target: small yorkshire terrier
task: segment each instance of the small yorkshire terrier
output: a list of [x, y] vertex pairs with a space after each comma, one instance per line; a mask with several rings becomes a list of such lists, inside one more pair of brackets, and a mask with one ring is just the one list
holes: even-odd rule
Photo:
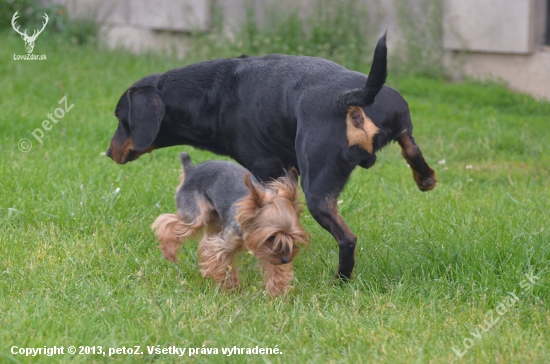
[[297, 173], [294, 169], [284, 177], [279, 178], [263, 185], [244, 168], [232, 162], [208, 161], [195, 166], [187, 153], [180, 153], [183, 168], [182, 181], [176, 192], [177, 214], [161, 214], [152, 225], [161, 244], [160, 248], [165, 258], [173, 262], [177, 261], [176, 253], [183, 241], [202, 234], [199, 246], [200, 270], [203, 277], [211, 277], [225, 289], [230, 291], [238, 287], [238, 275], [233, 265], [235, 254], [246, 249], [252, 252], [260, 262], [265, 273], [266, 291], [273, 296], [285, 293], [293, 276], [292, 261], [299, 249], [297, 244], [308, 244], [309, 236], [300, 224], [299, 217], [301, 211], [297, 183]]

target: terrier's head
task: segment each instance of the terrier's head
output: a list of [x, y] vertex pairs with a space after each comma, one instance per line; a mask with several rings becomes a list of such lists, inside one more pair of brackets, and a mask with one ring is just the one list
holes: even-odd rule
[[297, 183], [297, 172], [293, 168], [287, 175], [269, 183], [264, 187], [252, 182], [247, 172], [244, 181], [251, 192], [237, 203], [237, 214], [236, 219], [239, 224], [246, 248], [253, 252], [257, 259], [276, 265], [286, 264], [292, 261], [299, 249], [298, 244], [308, 244], [309, 236], [300, 223], [301, 204], [299, 198]]

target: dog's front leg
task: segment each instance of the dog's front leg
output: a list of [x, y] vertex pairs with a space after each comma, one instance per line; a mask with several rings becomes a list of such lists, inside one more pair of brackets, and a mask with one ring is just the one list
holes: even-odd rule
[[227, 241], [222, 238], [222, 233], [210, 235], [205, 235], [199, 243], [200, 270], [203, 277], [212, 277], [214, 281], [222, 286], [225, 290], [232, 291], [238, 286], [239, 279], [238, 274], [234, 266], [234, 256], [238, 251], [241, 245], [240, 241], [231, 240]]
[[[316, 221], [336, 239], [339, 247], [339, 264], [336, 277], [347, 279], [351, 277], [355, 262], [355, 250], [357, 238], [351, 231], [339, 213], [337, 207], [337, 200], [340, 193], [348, 179], [355, 165], [342, 160], [332, 162], [320, 158], [313, 161], [309, 161], [300, 165], [302, 188], [306, 197], [306, 201], [308, 209]], [[322, 156], [324, 154], [318, 153], [314, 155]]]
[[319, 224], [325, 229], [330, 232], [337, 242], [339, 247], [339, 264], [336, 278], [350, 279], [355, 263], [355, 249], [357, 241], [357, 237], [353, 234], [337, 210], [337, 203], [336, 198], [315, 195], [307, 197], [306, 193], [307, 206], [310, 212]]
[[263, 265], [263, 269], [266, 275], [265, 279], [266, 291], [269, 295], [275, 296], [283, 294], [287, 292], [289, 288], [289, 284], [293, 277], [292, 263], [289, 263], [281, 265], [274, 265], [264, 260]]

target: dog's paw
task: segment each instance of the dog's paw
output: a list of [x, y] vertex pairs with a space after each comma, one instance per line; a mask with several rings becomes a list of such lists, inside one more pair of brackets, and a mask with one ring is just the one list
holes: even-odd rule
[[419, 181], [418, 186], [418, 187], [421, 191], [426, 192], [431, 190], [436, 187], [437, 184], [437, 180], [434, 175], [423, 179]]

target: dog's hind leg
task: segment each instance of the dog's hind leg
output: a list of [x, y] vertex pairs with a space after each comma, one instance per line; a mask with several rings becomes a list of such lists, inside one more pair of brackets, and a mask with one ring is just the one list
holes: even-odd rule
[[219, 219], [211, 206], [207, 203], [189, 198], [185, 205], [185, 209], [178, 209], [178, 214], [161, 214], [155, 221], [152, 226], [153, 230], [156, 230], [157, 239], [161, 242], [160, 248], [165, 258], [173, 262], [177, 262], [177, 252], [184, 239], [190, 239], [197, 235], [205, 228], [210, 231], [216, 228]]
[[187, 223], [175, 214], [161, 214], [155, 221], [152, 226], [156, 233], [158, 239], [161, 243], [160, 248], [165, 258], [173, 262], [177, 262], [177, 250], [185, 238], [191, 237], [197, 233], [203, 227], [202, 222], [198, 221]]
[[402, 149], [402, 154], [405, 159], [413, 171], [413, 176], [418, 187], [422, 191], [431, 191], [436, 185], [437, 179], [434, 171], [426, 162], [421, 152], [409, 130], [404, 130], [397, 139], [399, 144]]
[[199, 244], [200, 270], [203, 277], [212, 277], [215, 282], [221, 284], [223, 288], [230, 291], [238, 286], [238, 274], [234, 265], [234, 256], [242, 247], [243, 243], [241, 238], [236, 233], [224, 234], [220, 232], [213, 234], [204, 236]]

